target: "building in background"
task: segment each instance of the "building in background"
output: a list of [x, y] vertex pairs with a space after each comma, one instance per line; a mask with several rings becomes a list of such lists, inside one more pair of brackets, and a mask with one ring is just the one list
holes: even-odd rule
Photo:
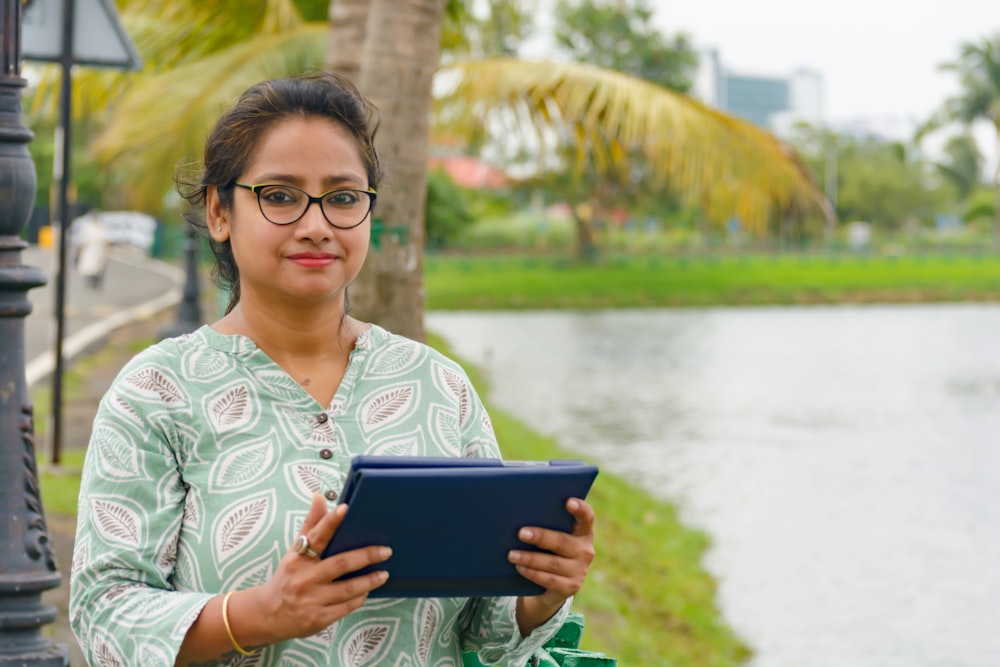
[[820, 125], [823, 119], [823, 81], [820, 72], [803, 68], [795, 69], [785, 76], [765, 76], [736, 72], [723, 64], [716, 49], [700, 52], [700, 66], [695, 78], [692, 94], [704, 103], [768, 129], [781, 136], [787, 136], [793, 126], [800, 121]]

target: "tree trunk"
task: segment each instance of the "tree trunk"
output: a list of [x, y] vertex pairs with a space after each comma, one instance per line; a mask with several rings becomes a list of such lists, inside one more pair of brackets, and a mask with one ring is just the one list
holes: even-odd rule
[[424, 211], [426, 196], [426, 166], [433, 79], [439, 61], [441, 25], [447, 0], [372, 0], [361, 63], [360, 86], [362, 91], [380, 110], [382, 122], [377, 137], [377, 148], [387, 176], [380, 187], [372, 230], [372, 245], [364, 269], [350, 289], [352, 309], [359, 318], [377, 323], [393, 332], [421, 341], [425, 339], [423, 275]]
[[366, 26], [371, 6], [371, 0], [331, 0], [328, 12], [330, 27], [325, 66], [327, 71], [345, 75], [357, 85], [360, 80], [362, 55], [366, 33]]

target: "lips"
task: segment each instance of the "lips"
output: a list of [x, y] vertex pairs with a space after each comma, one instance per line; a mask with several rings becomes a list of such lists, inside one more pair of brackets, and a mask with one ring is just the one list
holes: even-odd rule
[[301, 266], [312, 268], [328, 266], [338, 259], [337, 255], [330, 253], [307, 252], [293, 254], [288, 256], [289, 260]]

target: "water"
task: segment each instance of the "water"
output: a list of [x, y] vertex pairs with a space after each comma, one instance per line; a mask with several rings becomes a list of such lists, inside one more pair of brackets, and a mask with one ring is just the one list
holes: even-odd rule
[[1000, 307], [993, 305], [900, 306], [504, 313], [431, 313], [427, 326], [445, 337], [458, 354], [484, 367], [492, 385], [491, 400], [566, 446], [677, 504], [687, 523], [706, 530], [714, 540], [705, 564], [720, 580], [719, 603], [726, 618], [757, 652], [751, 667], [996, 667], [1000, 660]]

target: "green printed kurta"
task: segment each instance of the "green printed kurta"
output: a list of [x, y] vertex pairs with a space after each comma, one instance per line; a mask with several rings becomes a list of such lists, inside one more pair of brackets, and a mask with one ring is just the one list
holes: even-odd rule
[[[84, 468], [71, 582], [70, 620], [90, 665], [172, 666], [185, 634], [210, 598], [217, 593], [259, 585], [269, 579], [302, 525], [314, 493], [323, 494], [332, 505], [343, 486], [352, 457], [362, 454], [473, 457], [500, 456], [489, 418], [462, 368], [428, 347], [373, 326], [358, 337], [344, 377], [329, 407], [322, 406], [246, 337], [221, 335], [209, 327], [158, 344], [137, 355], [122, 371], [100, 404]], [[522, 664], [564, 621], [568, 606], [525, 639], [520, 636], [514, 617], [514, 598], [438, 598], [434, 599], [369, 599], [365, 606], [313, 636], [268, 647], [230, 663], [244, 665], [375, 667], [460, 667], [462, 650], [477, 650], [483, 663]]]

